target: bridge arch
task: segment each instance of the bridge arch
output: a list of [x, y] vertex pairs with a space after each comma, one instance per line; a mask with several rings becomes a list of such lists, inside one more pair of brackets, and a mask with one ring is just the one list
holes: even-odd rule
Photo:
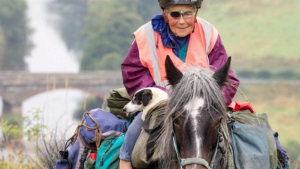
[[53, 82], [53, 88], [56, 89], [75, 89], [89, 93], [93, 94], [97, 97], [104, 98], [108, 94], [110, 90], [122, 87], [122, 77], [120, 71], [89, 71], [85, 72], [81, 72], [76, 74], [33, 74], [26, 72], [0, 72], [0, 95], [11, 107], [10, 112], [21, 114], [21, 110], [22, 102], [28, 98], [45, 91], [50, 91], [49, 86], [49, 81]]
[[100, 93], [96, 91], [80, 87], [67, 87], [69, 88], [61, 87], [57, 87], [59, 88], [54, 88], [46, 90], [40, 91], [38, 91], [30, 95], [26, 98], [24, 100], [46, 92], [49, 92], [57, 90], [64, 90], [73, 89], [78, 90], [83, 92], [88, 93], [104, 100], [106, 98], [105, 94]]

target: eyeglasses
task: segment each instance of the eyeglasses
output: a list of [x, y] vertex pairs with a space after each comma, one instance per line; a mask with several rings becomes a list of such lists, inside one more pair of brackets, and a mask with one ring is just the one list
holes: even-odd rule
[[194, 16], [194, 15], [197, 10], [196, 7], [195, 9], [179, 10], [175, 10], [169, 11], [171, 10], [166, 10], [166, 12], [170, 14], [171, 17], [175, 19], [179, 19], [181, 15], [182, 15], [184, 19], [188, 19]]

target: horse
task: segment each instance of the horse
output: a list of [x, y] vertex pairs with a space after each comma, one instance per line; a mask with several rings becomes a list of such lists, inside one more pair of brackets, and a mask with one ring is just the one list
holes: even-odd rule
[[166, 114], [163, 121], [161, 132], [156, 142], [154, 154], [158, 154], [159, 159], [153, 168], [175, 169], [179, 168], [192, 169], [217, 168], [228, 168], [228, 156], [230, 144], [229, 136], [223, 130], [228, 130], [227, 126], [222, 128], [222, 124], [226, 123], [228, 117], [226, 111], [226, 105], [221, 90], [224, 85], [228, 83], [228, 74], [230, 66], [231, 58], [229, 57], [226, 63], [219, 69], [215, 73], [208, 69], [195, 66], [190, 67], [182, 72], [175, 66], [168, 55], [165, 62], [167, 79], [170, 85], [169, 94], [169, 98], [166, 107]]

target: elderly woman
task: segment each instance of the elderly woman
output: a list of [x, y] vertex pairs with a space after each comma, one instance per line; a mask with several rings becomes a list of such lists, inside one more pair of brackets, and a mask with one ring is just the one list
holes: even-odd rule
[[[217, 30], [213, 25], [197, 16], [198, 10], [201, 8], [202, 0], [158, 0], [163, 13], [156, 16], [149, 22], [139, 28], [134, 34], [135, 39], [125, 59], [122, 64], [123, 83], [130, 95], [139, 89], [145, 87], [157, 87], [166, 90], [166, 76], [164, 63], [167, 55], [169, 55], [174, 63], [179, 69], [183, 69], [184, 65], [189, 64], [205, 67], [214, 71], [222, 66], [226, 61], [228, 57]], [[141, 113], [139, 113], [133, 121], [126, 134], [125, 140], [120, 152], [120, 168], [123, 169], [131, 168], [130, 162], [131, 158], [131, 153], [138, 137], [142, 126]], [[227, 104], [229, 105], [236, 92], [236, 88], [231, 86], [227, 86], [222, 91]], [[232, 84], [237, 87], [240, 84], [230, 69], [229, 77]]]

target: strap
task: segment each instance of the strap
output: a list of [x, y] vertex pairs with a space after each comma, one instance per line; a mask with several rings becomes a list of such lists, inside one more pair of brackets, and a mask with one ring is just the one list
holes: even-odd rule
[[86, 160], [87, 155], [88, 157], [89, 148], [85, 147], [80, 159], [80, 164], [79, 169], [84, 169], [84, 163]]
[[154, 79], [156, 83], [160, 81], [161, 81], [161, 76], [159, 70], [159, 66], [157, 57], [157, 53], [155, 43], [155, 37], [154, 30], [153, 30], [151, 22], [149, 22], [142, 26], [144, 27], [147, 38], [148, 43], [151, 57], [152, 63], [154, 74]]
[[190, 164], [197, 164], [205, 166], [207, 169], [210, 169], [208, 162], [204, 159], [200, 158], [190, 158], [186, 159], [181, 159], [181, 166], [183, 167]]
[[155, 35], [154, 31], [152, 27], [151, 21], [147, 23], [143, 25], [143, 26], [145, 30], [146, 35], [149, 47], [153, 69], [154, 75], [154, 80], [156, 84], [162, 87], [166, 87], [167, 83], [168, 82], [162, 82], [161, 80], [161, 76], [159, 66], [157, 51], [157, 46], [155, 44]]
[[211, 33], [211, 24], [205, 20], [201, 18], [202, 23], [205, 35], [206, 45], [206, 54], [208, 55], [210, 49], [211, 35], [212, 31]]
[[[205, 159], [201, 158], [193, 158], [181, 159], [177, 144], [176, 133], [174, 131], [174, 124], [173, 127], [173, 143], [175, 150], [178, 162], [181, 168], [182, 168], [187, 165], [193, 164], [197, 164], [205, 166], [208, 169], [212, 169], [213, 167], [217, 152], [219, 144], [219, 134], [218, 136], [217, 143], [214, 150], [211, 160], [210, 164], [208, 164], [208, 163]], [[220, 133], [220, 127], [218, 130], [218, 133]]]
[[283, 169], [279, 161], [277, 163], [277, 169]]

